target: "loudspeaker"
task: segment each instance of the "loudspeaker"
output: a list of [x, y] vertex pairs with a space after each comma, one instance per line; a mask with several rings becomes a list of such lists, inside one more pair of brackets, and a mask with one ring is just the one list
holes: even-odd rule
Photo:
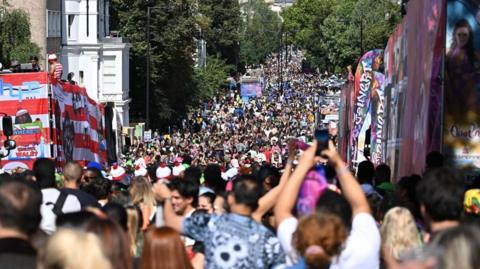
[[5, 136], [9, 136], [13, 135], [13, 127], [12, 118], [9, 116], [4, 116], [2, 119], [2, 125], [3, 133]]

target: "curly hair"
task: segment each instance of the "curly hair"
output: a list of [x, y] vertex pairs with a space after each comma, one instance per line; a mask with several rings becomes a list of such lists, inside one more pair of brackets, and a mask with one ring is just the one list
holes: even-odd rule
[[[347, 229], [339, 217], [331, 214], [323, 214], [319, 215], [309, 215], [304, 217], [299, 220], [297, 231], [295, 233], [293, 241], [293, 245], [298, 252], [302, 254], [309, 268], [328, 268], [333, 257], [337, 256], [341, 253], [343, 245], [348, 235]], [[307, 249], [313, 246], [319, 246], [323, 251], [312, 253], [308, 253]]]

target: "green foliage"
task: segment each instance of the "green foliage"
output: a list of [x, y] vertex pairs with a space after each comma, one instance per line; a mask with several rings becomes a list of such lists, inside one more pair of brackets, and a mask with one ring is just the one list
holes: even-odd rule
[[[160, 127], [162, 124], [177, 118], [185, 113], [193, 95], [193, 62], [192, 55], [195, 50], [194, 38], [197, 34], [196, 19], [193, 15], [191, 0], [162, 0], [156, 2], [151, 8], [150, 35], [151, 55], [150, 94], [150, 118], [152, 127]], [[133, 113], [132, 118], [145, 118], [145, 102], [147, 50], [148, 46], [146, 35], [146, 11], [145, 0], [111, 0], [112, 10], [116, 10], [112, 14], [112, 27], [117, 27], [123, 37], [127, 37], [132, 46], [130, 63], [131, 67], [131, 90], [132, 102], [131, 106]]]
[[332, 12], [336, 4], [337, 0], [299, 0], [294, 6], [285, 10], [282, 15], [284, 18], [284, 27], [287, 34], [290, 38], [287, 38], [288, 43], [295, 45], [306, 50], [307, 54], [307, 58], [313, 65], [323, 69], [332, 64], [327, 61], [326, 55], [329, 52], [324, 49], [323, 44], [324, 34], [320, 28], [324, 21]]
[[[400, 18], [398, 5], [389, 0], [299, 0], [296, 5], [288, 9], [283, 13], [286, 30], [293, 36], [292, 43], [306, 50], [309, 62], [322, 70], [327, 70], [336, 72], [344, 70], [345, 66], [353, 63], [362, 53], [372, 49], [384, 47]], [[364, 51], [361, 51], [361, 36], [363, 36], [363, 43]], [[360, 30], [363, 25], [363, 35]]]
[[239, 1], [229, 0], [203, 0], [199, 2], [199, 12], [203, 18], [203, 25], [202, 37], [207, 41], [207, 54], [217, 56], [225, 60], [227, 64], [233, 65], [237, 67], [239, 63], [239, 56], [240, 46], [239, 31], [241, 24]]
[[240, 54], [243, 62], [248, 65], [261, 63], [267, 56], [278, 49], [280, 44], [281, 26], [282, 23], [279, 17], [275, 12], [271, 11], [268, 5], [262, 0], [250, 0], [242, 6], [243, 16], [240, 38]]
[[20, 62], [28, 62], [31, 55], [39, 55], [41, 49], [35, 44], [30, 41], [31, 36], [30, 27], [30, 23], [28, 15], [23, 10], [15, 9], [6, 9], [3, 3], [0, 7], [0, 61], [4, 66], [9, 67], [11, 61], [16, 60]]
[[[329, 52], [327, 56], [329, 60], [337, 70], [353, 62], [365, 52], [372, 49], [385, 47], [389, 36], [391, 34], [400, 18], [398, 10], [398, 5], [386, 0], [359, 0], [355, 1], [351, 0], [346, 0], [341, 2], [324, 22], [321, 29], [325, 34], [324, 47]], [[361, 42], [362, 38], [364, 51], [361, 51]], [[360, 31], [362, 26], [364, 31]]]
[[227, 80], [231, 66], [225, 64], [225, 61], [216, 57], [207, 57], [207, 64], [205, 68], [199, 68], [195, 69], [195, 75], [194, 75], [196, 87], [195, 95], [194, 100], [197, 101], [192, 104], [195, 104], [197, 102], [210, 99], [221, 90], [226, 88], [227, 84]]

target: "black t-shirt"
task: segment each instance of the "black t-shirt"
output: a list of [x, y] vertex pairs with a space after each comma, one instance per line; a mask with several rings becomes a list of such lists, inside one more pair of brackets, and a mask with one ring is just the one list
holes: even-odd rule
[[100, 205], [97, 200], [93, 196], [86, 192], [79, 189], [76, 189], [64, 188], [60, 190], [63, 194], [64, 193], [70, 194], [76, 196], [79, 201], [81, 205], [82, 209], [86, 207], [100, 207]]
[[0, 268], [5, 269], [27, 269], [36, 268], [37, 261], [36, 256], [36, 252], [29, 242], [18, 238], [2, 238], [0, 241]]

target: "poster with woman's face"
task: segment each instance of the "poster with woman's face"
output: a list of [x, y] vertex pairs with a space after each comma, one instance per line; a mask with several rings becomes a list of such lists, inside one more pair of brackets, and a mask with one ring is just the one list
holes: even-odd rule
[[459, 167], [480, 171], [480, 15], [480, 0], [447, 0], [446, 38], [445, 76], [444, 115], [444, 152], [447, 158]]

